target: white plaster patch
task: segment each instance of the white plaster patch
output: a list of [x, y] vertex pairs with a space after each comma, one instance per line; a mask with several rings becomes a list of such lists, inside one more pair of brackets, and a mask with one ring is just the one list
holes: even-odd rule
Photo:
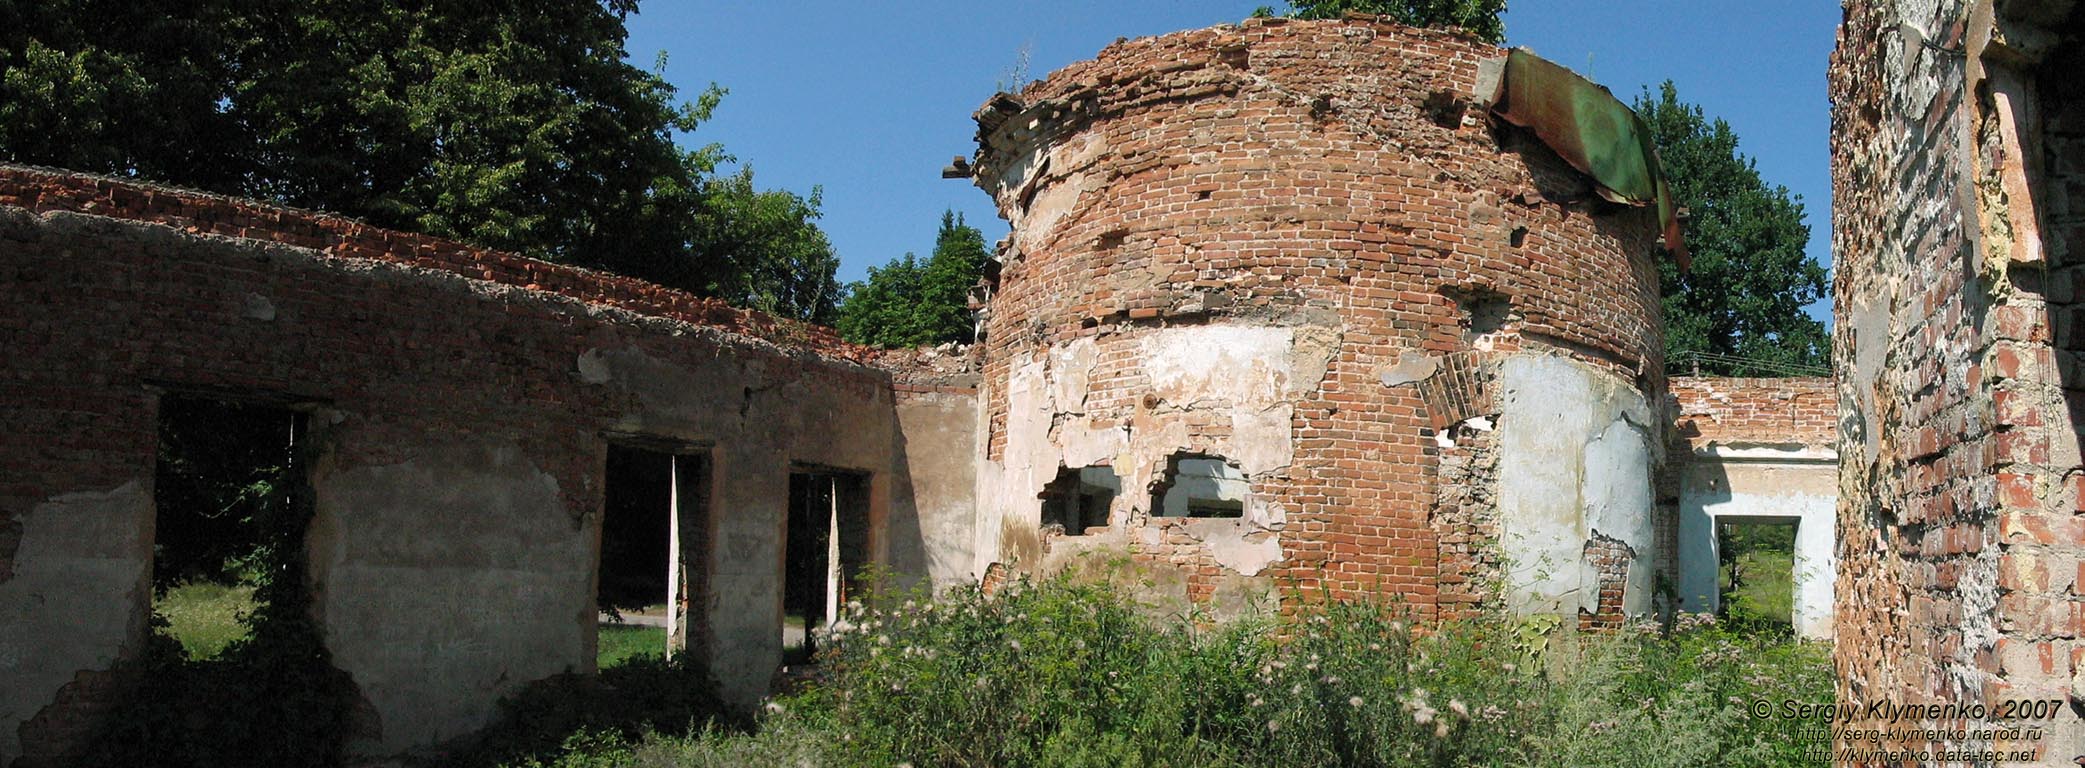
[[1499, 506], [1502, 548], [1507, 559], [1509, 604], [1522, 612], [1552, 612], [1570, 615], [1597, 608], [1598, 575], [1584, 559], [1584, 546], [1596, 531], [1619, 540], [1636, 552], [1629, 570], [1625, 609], [1635, 613], [1648, 607], [1649, 563], [1655, 560], [1650, 533], [1652, 444], [1639, 425], [1650, 424], [1650, 410], [1643, 396], [1624, 380], [1564, 357], [1524, 353], [1504, 360], [1500, 367]]
[[1290, 328], [1212, 325], [1161, 329], [1140, 339], [1146, 372], [1155, 393], [1169, 403], [1185, 407], [1202, 401], [1222, 401], [1258, 411], [1289, 399], [1292, 377], [1289, 353], [1295, 338]]
[[1129, 435], [1127, 430], [1116, 426], [1094, 427], [1086, 419], [1072, 419], [1059, 428], [1058, 441], [1062, 448], [1062, 465], [1068, 467], [1081, 467], [1113, 464], [1116, 456], [1127, 448]]
[[69, 493], [49, 498], [19, 519], [23, 526], [13, 578], [0, 584], [0, 757], [20, 755], [20, 724], [52, 701], [57, 691], [82, 670], [106, 670], [114, 664], [127, 640], [142, 635], [150, 586], [152, 500], [144, 482], [133, 480], [111, 490]]
[[1255, 475], [1292, 465], [1294, 452], [1292, 436], [1293, 406], [1286, 402], [1259, 411], [1235, 410], [1231, 412], [1232, 432], [1225, 455], [1237, 463], [1246, 474]]
[[1060, 413], [1082, 414], [1088, 393], [1090, 374], [1098, 355], [1096, 343], [1092, 337], [1083, 337], [1051, 349], [1049, 355], [1050, 394], [1053, 408]]
[[609, 364], [602, 350], [598, 349], [589, 349], [578, 357], [576, 361], [576, 368], [583, 383], [596, 385], [607, 383], [612, 377]]
[[1253, 531], [1240, 536], [1225, 536], [1211, 537], [1206, 544], [1213, 558], [1220, 564], [1244, 576], [1255, 576], [1273, 563], [1280, 561], [1283, 557], [1278, 536], [1272, 532], [1262, 531]]

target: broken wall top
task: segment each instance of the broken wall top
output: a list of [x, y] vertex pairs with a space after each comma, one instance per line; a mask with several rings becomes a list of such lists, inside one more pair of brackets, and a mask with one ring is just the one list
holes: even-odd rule
[[162, 225], [190, 233], [262, 241], [314, 250], [329, 258], [377, 260], [442, 271], [526, 290], [559, 295], [594, 306], [612, 308], [685, 323], [812, 354], [824, 360], [868, 364], [875, 351], [843, 341], [834, 330], [743, 308], [633, 278], [548, 262], [434, 236], [390, 230], [340, 216], [273, 205], [262, 202], [71, 171], [0, 163], [0, 206], [16, 206], [38, 214], [68, 212]]
[[1829, 448], [1836, 444], [1838, 420], [1838, 397], [1832, 379], [1825, 377], [1765, 378], [1681, 377], [1668, 379], [1678, 433], [1696, 447], [1712, 444], [1794, 446]]
[[[978, 125], [975, 179], [990, 193], [1005, 178], [1032, 179], [1033, 148], [1075, 131], [1094, 118], [1159, 103], [1233, 93], [1242, 86], [1225, 72], [1250, 70], [1256, 43], [1274, 37], [1323, 38], [1316, 61], [1296, 61], [1296, 67], [1320, 66], [1344, 57], [1338, 46], [1388, 40], [1408, 53], [1398, 63], [1407, 79], [1425, 73], [1437, 86], [1426, 115], [1396, 115], [1387, 103], [1367, 103], [1368, 93], [1295, 92], [1327, 117], [1343, 110], [1369, 110], [1367, 118], [1394, 147], [1413, 137], [1394, 123], [1416, 117], [1436, 122], [1460, 120], [1467, 109], [1488, 110], [1503, 121], [1528, 130], [1595, 185], [1595, 190], [1609, 202], [1649, 208], [1657, 215], [1665, 245], [1683, 270], [1690, 260], [1682, 238], [1679, 206], [1669, 193], [1648, 128], [1629, 106], [1614, 97], [1608, 89], [1525, 49], [1504, 50], [1454, 31], [1405, 26], [1380, 17], [1352, 14], [1337, 22], [1266, 18], [1133, 40], [1119, 39], [1090, 60], [1074, 63], [1020, 89], [1020, 94], [998, 94], [974, 114]], [[1257, 85], [1277, 85], [1289, 73], [1279, 65], [1254, 78]], [[1355, 57], [1352, 67], [1373, 66], [1372, 57]]]

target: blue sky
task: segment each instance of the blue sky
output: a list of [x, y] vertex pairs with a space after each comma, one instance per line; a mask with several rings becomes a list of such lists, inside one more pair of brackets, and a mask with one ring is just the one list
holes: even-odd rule
[[[629, 57], [648, 69], [664, 51], [667, 78], [690, 95], [713, 81], [729, 90], [715, 116], [683, 143], [717, 143], [755, 171], [756, 184], [804, 192], [823, 187], [823, 226], [843, 260], [838, 276], [847, 282], [905, 252], [928, 253], [942, 210], [953, 207], [994, 241], [1007, 231], [987, 196], [966, 181], [941, 179], [938, 172], [953, 156], [972, 154], [975, 129], [970, 116], [1008, 77], [1025, 49], [1029, 79], [1094, 55], [1111, 41], [1237, 21], [1263, 2], [1192, 2], [1185, 0], [1030, 2], [936, 0], [898, 3], [848, 2], [649, 0], [629, 22]], [[1812, 230], [1811, 257], [1829, 264], [1829, 190], [1825, 67], [1840, 17], [1838, 3], [1827, 0], [1511, 0], [1505, 21], [1509, 44], [1528, 47], [1607, 86], [1625, 100], [1667, 78], [1677, 83], [1681, 97], [1728, 121], [1767, 181], [1801, 195]]]

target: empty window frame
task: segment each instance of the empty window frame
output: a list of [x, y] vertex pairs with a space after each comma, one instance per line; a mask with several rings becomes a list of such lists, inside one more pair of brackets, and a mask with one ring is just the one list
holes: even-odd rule
[[1054, 526], [1066, 535], [1075, 536], [1084, 535], [1090, 528], [1103, 528], [1109, 525], [1112, 502], [1120, 490], [1120, 479], [1109, 466], [1090, 466], [1077, 468], [1061, 467], [1057, 476], [1041, 493], [1041, 525], [1047, 529]]
[[1249, 484], [1243, 472], [1235, 465], [1219, 456], [1195, 454], [1177, 454], [1168, 461], [1167, 469], [1154, 490], [1154, 508], [1156, 516], [1194, 518], [1242, 518], [1250, 491]]
[[707, 454], [697, 449], [667, 449], [654, 444], [634, 445], [610, 442], [607, 452], [596, 600], [602, 614], [597, 641], [597, 663], [604, 668], [638, 656], [671, 654], [688, 647], [690, 636], [700, 638], [700, 631], [691, 631], [691, 606], [698, 606], [705, 587], [704, 569], [691, 567], [707, 549], [707, 509], [711, 468]]
[[789, 477], [789, 501], [784, 545], [783, 634], [785, 664], [798, 664], [810, 660], [815, 653], [814, 631], [836, 620], [839, 608], [857, 591], [862, 570], [869, 562], [869, 475], [861, 472], [800, 465]]

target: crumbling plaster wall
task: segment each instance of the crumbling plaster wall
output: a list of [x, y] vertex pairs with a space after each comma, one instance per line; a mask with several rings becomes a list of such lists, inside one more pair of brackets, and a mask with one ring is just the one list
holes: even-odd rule
[[[109, 671], [141, 647], [148, 613], [158, 392], [163, 388], [291, 403], [310, 414], [317, 516], [309, 540], [316, 614], [336, 664], [351, 675], [374, 720], [355, 749], [381, 755], [429, 745], [483, 726], [499, 697], [553, 673], [590, 671], [594, 661], [594, 584], [607, 443], [625, 438], [707, 453], [714, 471], [708, 520], [683, 520], [703, 550], [683, 554], [694, 590], [689, 647], [709, 662], [729, 699], [750, 707], [780, 659], [780, 592], [788, 468], [797, 462], [871, 472], [872, 553], [922, 552], [921, 523], [900, 475], [908, 461], [889, 374], [821, 329], [793, 326], [642, 283], [241, 201], [33, 169], [0, 167], [0, 343], [13, 355], [0, 387], [0, 520], [19, 530], [0, 589], [0, 765], [61, 765], [122, 685]], [[959, 501], [941, 497], [939, 517], [969, 518]]]
[[[985, 324], [976, 572], [997, 563], [1044, 570], [1067, 553], [1122, 550], [1185, 573], [1190, 596], [1228, 604], [1230, 594], [1292, 586], [1303, 594], [1398, 595], [1429, 615], [1452, 578], [1448, 602], [1465, 606], [1484, 600], [1481, 571], [1499, 567], [1468, 504], [1493, 505], [1489, 492], [1443, 501], [1436, 481], [1446, 429], [1500, 420], [1495, 380], [1502, 365], [1567, 365], [1595, 410], [1636, 412], [1662, 385], [1651, 215], [1597, 201], [1588, 182], [1530, 134], [1492, 123], [1476, 95], [1483, 65], [1503, 52], [1447, 34], [1367, 21], [1258, 21], [1119, 43], [981, 110], [976, 177], [1013, 225]], [[1252, 486], [1243, 519], [1153, 518], [1149, 492], [1172, 455], [1218, 456], [1240, 467]], [[1044, 535], [1036, 496], [1061, 468], [1108, 464], [1124, 479], [1110, 527], [1075, 536]], [[1550, 490], [1604, 500], [1573, 512], [1648, 517], [1650, 452], [1585, 436], [1594, 456], [1590, 484]], [[1634, 475], [1606, 474], [1629, 454], [1646, 462]]]
[[[1555, 613], [1573, 617], [1617, 614], [1614, 605], [1601, 605], [1603, 586], [1620, 581], [1623, 615], [1641, 615], [1649, 610], [1654, 581], [1651, 472], [1661, 461], [1653, 450], [1660, 430], [1645, 396], [1623, 381], [1563, 357], [1528, 355], [1509, 358], [1500, 366], [1501, 411], [1497, 420], [1499, 543], [1504, 558], [1508, 607], [1526, 613]], [[1605, 568], [1586, 555], [1591, 541], [1612, 541], [1626, 560]]]
[[885, 351], [875, 363], [892, 374], [900, 467], [894, 472], [893, 505], [917, 511], [912, 521], [894, 517], [887, 525], [890, 550], [877, 555], [907, 587], [921, 582], [936, 590], [978, 581], [973, 573], [976, 475], [978, 447], [978, 349], [947, 344], [942, 347]]
[[1861, 0], [1849, 3], [1832, 62], [1835, 288], [1835, 366], [1841, 404], [1837, 653], [1841, 702], [1986, 703], [2010, 699], [2067, 699], [2071, 709], [2050, 721], [2040, 760], [2065, 765], [2085, 742], [2085, 652], [2080, 570], [2085, 559], [2085, 523], [2081, 523], [2076, 325], [2077, 265], [2061, 216], [2078, 187], [2059, 181], [2079, 165], [2064, 136], [2075, 109], [2079, 16], [2074, 2], [1991, 2], [1987, 0]]

